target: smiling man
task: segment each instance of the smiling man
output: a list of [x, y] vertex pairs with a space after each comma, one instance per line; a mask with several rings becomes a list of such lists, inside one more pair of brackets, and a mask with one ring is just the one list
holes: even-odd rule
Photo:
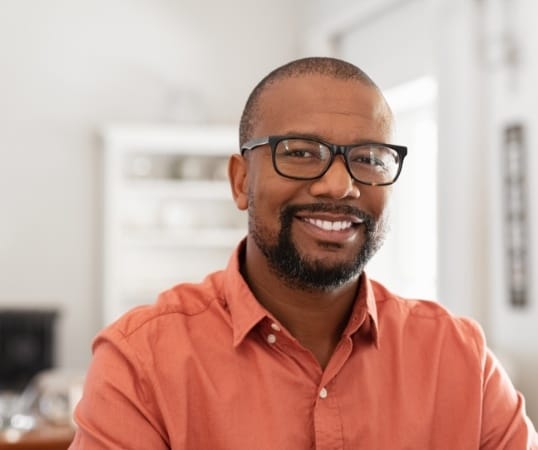
[[384, 240], [390, 196], [408, 150], [391, 142], [392, 114], [378, 87], [360, 69], [344, 61], [328, 58], [305, 58], [276, 69], [259, 83], [247, 101], [240, 124], [241, 151], [230, 157], [229, 174], [236, 207], [248, 211], [248, 234], [231, 258], [227, 269], [209, 275], [201, 284], [181, 284], [163, 293], [153, 306], [138, 308], [101, 332], [94, 343], [94, 355], [82, 399], [75, 412], [79, 428], [72, 449], [376, 449], [538, 449], [537, 435], [525, 412], [524, 402], [491, 352], [477, 323], [453, 316], [436, 303], [403, 299], [367, 277], [364, 268]]

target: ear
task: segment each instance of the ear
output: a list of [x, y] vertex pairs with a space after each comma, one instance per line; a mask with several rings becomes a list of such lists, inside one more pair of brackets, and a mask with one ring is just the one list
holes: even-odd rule
[[248, 206], [248, 193], [247, 170], [248, 163], [245, 158], [238, 154], [234, 154], [229, 158], [228, 169], [228, 173], [233, 197], [238, 209], [242, 210], [246, 210]]

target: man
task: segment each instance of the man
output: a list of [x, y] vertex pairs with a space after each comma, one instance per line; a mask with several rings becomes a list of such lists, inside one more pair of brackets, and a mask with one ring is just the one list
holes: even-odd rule
[[236, 207], [248, 211], [248, 236], [241, 242], [225, 270], [210, 275], [200, 284], [182, 284], [163, 293], [155, 305], [136, 309], [103, 331], [94, 342], [94, 357], [76, 417], [79, 428], [71, 449], [318, 449], [538, 449], [538, 437], [524, 410], [524, 401], [486, 346], [480, 327], [468, 319], [455, 318], [436, 303], [404, 300], [368, 278], [363, 269], [384, 239], [389, 198], [406, 154], [407, 148], [391, 144], [392, 114], [379, 89], [360, 69], [343, 61], [327, 58], [307, 58], [279, 67], [260, 82], [248, 99], [240, 124], [241, 153], [231, 156], [228, 170]]

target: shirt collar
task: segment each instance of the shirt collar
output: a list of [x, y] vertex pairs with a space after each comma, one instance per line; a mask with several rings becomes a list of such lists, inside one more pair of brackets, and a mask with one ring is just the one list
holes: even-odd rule
[[[255, 326], [264, 319], [276, 320], [256, 299], [240, 272], [240, 263], [245, 251], [246, 239], [243, 239], [239, 244], [230, 258], [224, 273], [223, 285], [224, 301], [230, 312], [233, 330], [233, 345], [238, 346]], [[343, 333], [350, 336], [358, 332], [359, 336], [370, 339], [378, 347], [378, 318], [374, 291], [368, 276], [364, 272], [361, 276], [357, 296], [350, 319]]]
[[377, 348], [379, 347], [378, 334], [378, 319], [375, 294], [371, 281], [364, 271], [359, 278], [359, 288], [350, 319], [343, 333], [350, 336], [356, 333], [362, 338], [371, 340], [375, 344]]
[[233, 330], [233, 346], [239, 346], [249, 332], [261, 321], [265, 318], [270, 316], [269, 312], [257, 301], [242, 275], [240, 271], [240, 262], [244, 255], [246, 240], [244, 239], [240, 243], [230, 258], [224, 274], [224, 283], [223, 288], [224, 296], [224, 300], [230, 312]]

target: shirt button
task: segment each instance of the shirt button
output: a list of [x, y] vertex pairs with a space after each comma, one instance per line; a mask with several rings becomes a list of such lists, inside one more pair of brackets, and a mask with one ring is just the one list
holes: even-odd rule
[[281, 330], [280, 326], [276, 323], [273, 322], [271, 325], [271, 328], [276, 331], [281, 331]]
[[276, 341], [276, 336], [273, 334], [269, 334], [266, 339], [269, 344], [274, 344]]
[[327, 389], [325, 387], [321, 389], [319, 393], [319, 397], [322, 399], [325, 399], [327, 397], [328, 393]]

